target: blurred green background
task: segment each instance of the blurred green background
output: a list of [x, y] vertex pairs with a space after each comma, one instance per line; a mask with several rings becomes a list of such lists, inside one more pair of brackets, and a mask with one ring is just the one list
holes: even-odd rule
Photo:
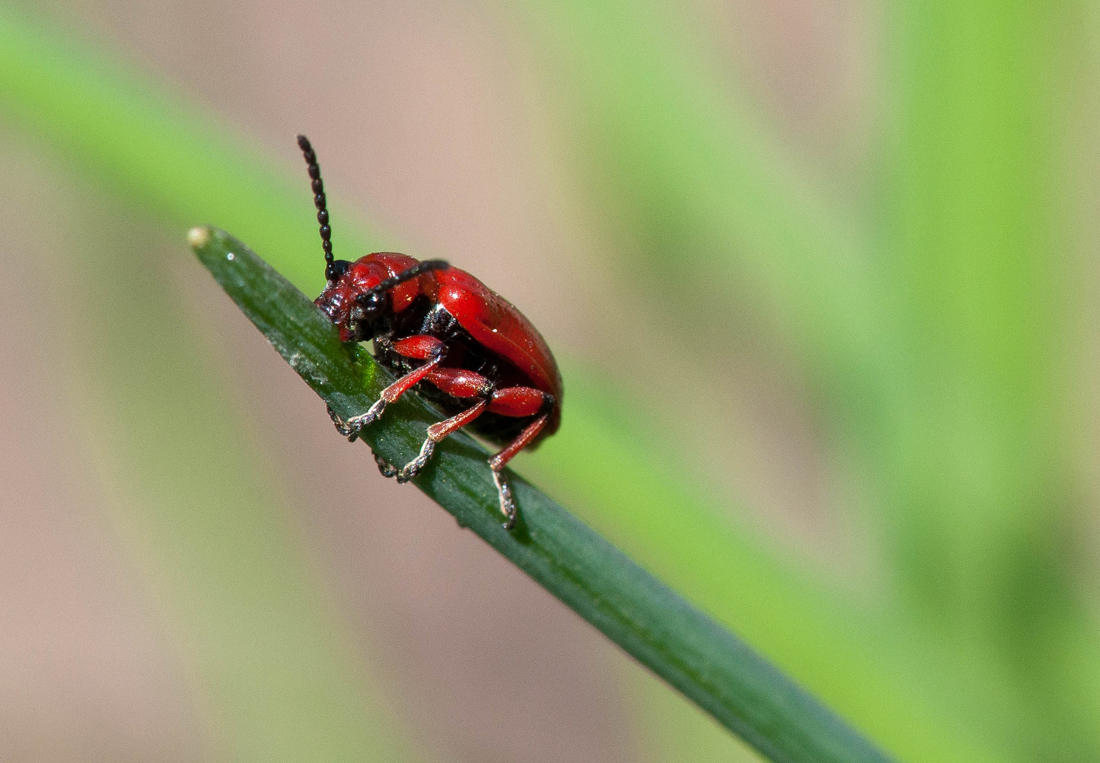
[[208, 222], [231, 230], [312, 295], [322, 287], [322, 259], [296, 132], [314, 140], [330, 195], [336, 255], [351, 258], [379, 248], [450, 259], [514, 301], [544, 333], [562, 362], [567, 390], [562, 431], [516, 467], [656, 574], [751, 643], [902, 761], [1100, 761], [1100, 565], [1096, 223], [1100, 14], [1095, 3], [800, 0], [511, 2], [149, 4], [104, 0], [0, 4], [0, 488], [0, 760], [753, 761], [754, 756], [419, 495], [380, 478], [366, 451], [336, 437], [321, 404], [235, 310], [184, 246], [188, 226]]

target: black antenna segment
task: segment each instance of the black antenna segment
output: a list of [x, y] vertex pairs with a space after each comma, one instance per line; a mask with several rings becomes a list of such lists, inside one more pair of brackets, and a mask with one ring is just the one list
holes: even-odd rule
[[317, 217], [326, 266], [325, 276], [328, 281], [337, 280], [350, 263], [335, 261], [332, 253], [331, 232], [323, 184], [315, 152], [306, 136], [298, 134], [297, 141], [305, 159], [314, 195], [314, 202], [317, 209]]
[[387, 291], [426, 272], [449, 268], [449, 262], [442, 260], [425, 260], [398, 274], [377, 284], [358, 298], [363, 300], [370, 294]]

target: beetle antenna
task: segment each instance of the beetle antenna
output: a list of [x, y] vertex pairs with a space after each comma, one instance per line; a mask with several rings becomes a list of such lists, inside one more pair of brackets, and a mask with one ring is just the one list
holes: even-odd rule
[[364, 299], [370, 294], [387, 291], [426, 272], [448, 268], [450, 264], [444, 260], [425, 260], [391, 278], [384, 280], [362, 294], [358, 299]]
[[317, 217], [326, 266], [325, 276], [328, 281], [336, 281], [346, 268], [346, 262], [342, 268], [335, 260], [332, 253], [331, 232], [323, 184], [320, 174], [320, 170], [316, 155], [307, 137], [299, 134], [296, 139], [306, 161], [314, 197], [314, 202], [317, 209]]

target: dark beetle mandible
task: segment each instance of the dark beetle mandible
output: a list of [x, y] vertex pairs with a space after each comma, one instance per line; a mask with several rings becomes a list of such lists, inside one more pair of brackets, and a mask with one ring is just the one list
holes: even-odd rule
[[381, 473], [402, 483], [416, 476], [428, 461], [437, 443], [465, 425], [484, 439], [504, 447], [488, 461], [498, 490], [506, 530], [515, 527], [517, 508], [502, 469], [522, 449], [532, 447], [559, 428], [563, 386], [557, 365], [546, 343], [534, 326], [510, 303], [473, 276], [440, 260], [419, 261], [404, 254], [382, 252], [365, 255], [354, 263], [333, 259], [329, 221], [324, 191], [316, 156], [306, 136], [297, 136], [311, 179], [326, 264], [327, 286], [314, 302], [339, 328], [341, 341], [374, 341], [376, 361], [401, 375], [367, 411], [345, 421], [329, 410], [339, 432], [354, 442], [362, 429], [379, 418], [386, 406], [414, 387], [450, 417], [431, 426], [418, 456], [399, 470], [376, 455]]

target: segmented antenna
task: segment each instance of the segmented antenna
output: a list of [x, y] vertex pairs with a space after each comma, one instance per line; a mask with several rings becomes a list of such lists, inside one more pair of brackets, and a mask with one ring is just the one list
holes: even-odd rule
[[324, 190], [316, 155], [307, 137], [303, 135], [297, 135], [297, 141], [305, 159], [314, 195], [314, 202], [317, 209], [317, 216], [326, 266], [326, 279], [330, 281], [336, 280], [341, 274], [332, 254], [331, 231]]
[[381, 282], [362, 294], [358, 299], [365, 299], [369, 294], [384, 292], [429, 271], [449, 268], [449, 262], [442, 260], [425, 260], [394, 276]]

